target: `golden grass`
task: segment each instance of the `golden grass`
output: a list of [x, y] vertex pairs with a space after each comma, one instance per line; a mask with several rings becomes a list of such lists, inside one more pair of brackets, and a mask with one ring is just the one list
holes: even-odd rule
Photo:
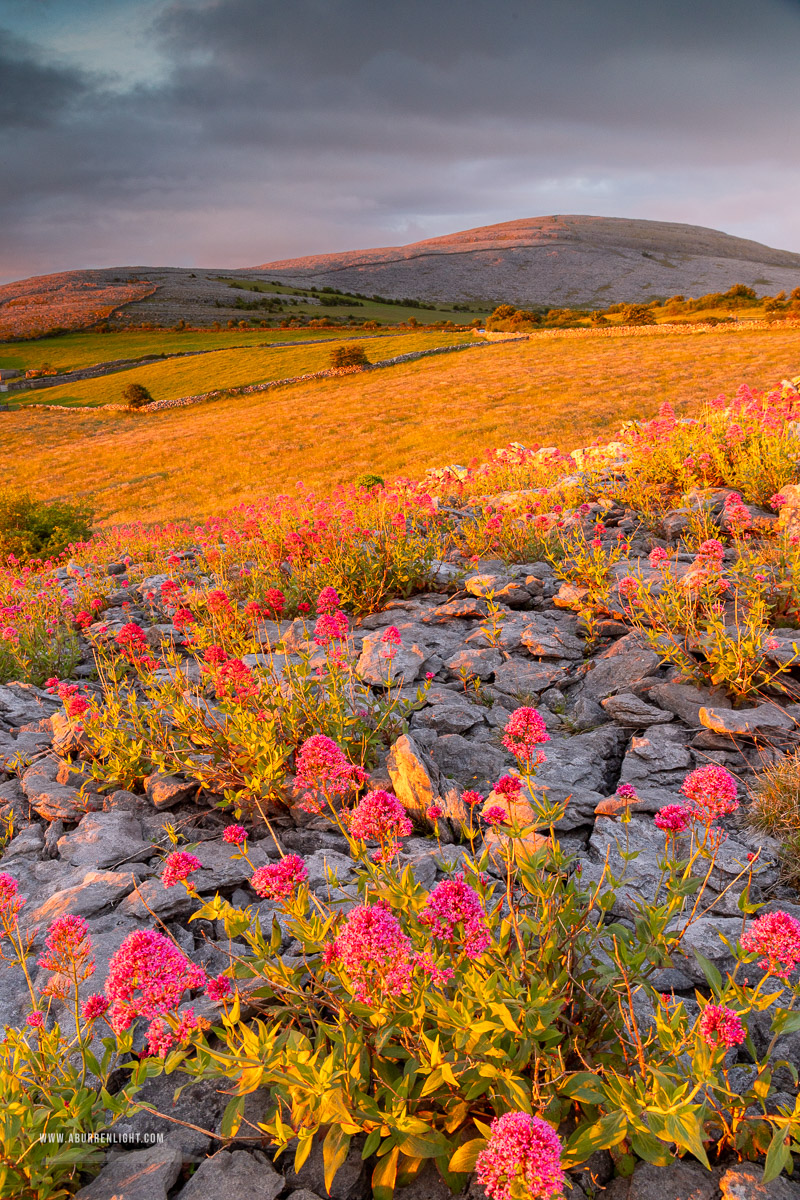
[[320, 488], [353, 480], [362, 472], [420, 474], [426, 467], [457, 461], [512, 440], [577, 447], [599, 434], [611, 435], [623, 419], [652, 416], [665, 399], [683, 410], [743, 383], [766, 388], [798, 368], [800, 333], [778, 329], [727, 333], [561, 339], [541, 338], [429, 358], [379, 371], [291, 386], [271, 392], [145, 415], [24, 410], [0, 416], [3, 457], [21, 484], [43, 498], [85, 496], [93, 500], [103, 521], [154, 520], [207, 515], [267, 493], [293, 489], [298, 478]]
[[187, 351], [254, 346], [263, 342], [284, 342], [342, 336], [341, 331], [300, 329], [278, 329], [266, 330], [255, 328], [251, 330], [189, 331], [178, 332], [169, 330], [124, 331], [101, 334], [95, 331], [73, 333], [28, 341], [0, 343], [0, 368], [20, 369], [37, 368], [47, 362], [60, 370], [73, 370], [111, 360], [142, 357], [153, 354], [171, 354]]
[[[13, 403], [62, 404], [80, 406], [124, 403], [121, 392], [131, 383], [140, 383], [148, 389], [154, 400], [171, 400], [219, 389], [231, 388], [316, 372], [329, 366], [331, 352], [330, 341], [321, 343], [289, 347], [256, 346], [245, 348], [217, 350], [210, 354], [172, 359], [43, 390], [15, 393], [10, 396]], [[443, 331], [379, 337], [362, 342], [370, 360], [375, 361], [416, 350], [433, 348], [472, 339], [469, 334]], [[352, 336], [336, 340], [350, 342]]]

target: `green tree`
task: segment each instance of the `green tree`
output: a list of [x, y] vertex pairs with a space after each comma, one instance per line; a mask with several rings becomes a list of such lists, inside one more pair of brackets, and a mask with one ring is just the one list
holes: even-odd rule
[[369, 360], [362, 346], [356, 343], [334, 346], [330, 356], [330, 367], [337, 368], [369, 365]]
[[138, 409], [153, 401], [153, 397], [145, 386], [139, 383], [130, 383], [124, 389], [122, 393], [122, 397], [129, 409]]

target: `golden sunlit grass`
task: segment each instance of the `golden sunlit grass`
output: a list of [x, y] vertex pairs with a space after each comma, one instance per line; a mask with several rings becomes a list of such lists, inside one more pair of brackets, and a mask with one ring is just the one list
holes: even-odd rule
[[[329, 366], [331, 351], [329, 342], [292, 347], [257, 346], [216, 350], [212, 354], [175, 358], [95, 378], [69, 383], [49, 389], [12, 394], [12, 402], [74, 405], [78, 406], [123, 403], [122, 392], [130, 383], [138, 383], [147, 388], [154, 400], [169, 400], [197, 394], [316, 372]], [[470, 334], [441, 331], [387, 336], [362, 342], [370, 360], [375, 361], [414, 351], [471, 340]]]
[[50, 412], [31, 409], [0, 415], [5, 459], [14, 464], [19, 483], [43, 498], [89, 496], [104, 521], [150, 520], [207, 515], [267, 493], [291, 490], [298, 479], [320, 487], [351, 481], [363, 472], [419, 474], [427, 467], [461, 460], [512, 440], [573, 447], [612, 433], [623, 419], [651, 417], [665, 399], [683, 410], [743, 383], [766, 388], [799, 369], [800, 333], [776, 329], [702, 334], [556, 339], [544, 337], [431, 358], [386, 369], [147, 415], [95, 412]]
[[111, 332], [106, 334], [90, 331], [17, 342], [0, 343], [0, 368], [37, 368], [47, 363], [60, 370], [75, 370], [102, 362], [161, 354], [174, 354], [184, 351], [211, 350], [244, 346], [248, 348], [263, 342], [288, 342], [342, 336], [340, 331], [304, 329], [204, 330], [200, 331], [146, 330]]

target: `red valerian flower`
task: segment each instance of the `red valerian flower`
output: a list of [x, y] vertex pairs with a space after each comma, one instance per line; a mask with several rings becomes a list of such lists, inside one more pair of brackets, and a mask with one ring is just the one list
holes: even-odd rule
[[739, 806], [737, 798], [737, 783], [727, 770], [717, 764], [709, 763], [692, 771], [684, 780], [681, 790], [684, 795], [693, 802], [695, 817], [699, 820], [709, 823], [718, 818], [736, 811]]
[[349, 975], [355, 999], [367, 1003], [373, 1003], [388, 995], [399, 995], [410, 990], [413, 961], [411, 941], [402, 930], [398, 920], [382, 903], [352, 908], [337, 939], [325, 947], [323, 961], [328, 965], [336, 963]]
[[229, 844], [242, 845], [247, 839], [247, 831], [243, 826], [234, 824], [226, 827], [223, 833], [223, 841]]
[[565, 1179], [561, 1164], [562, 1145], [558, 1136], [551, 1126], [540, 1117], [521, 1112], [507, 1112], [492, 1121], [489, 1138], [476, 1163], [477, 1180], [491, 1200], [512, 1200], [513, 1196], [521, 1194], [519, 1187], [524, 1189], [526, 1200], [553, 1200], [563, 1193]]
[[434, 936], [453, 945], [461, 944], [468, 958], [477, 958], [485, 952], [491, 941], [486, 921], [486, 915], [478, 893], [464, 881], [463, 873], [453, 879], [441, 881], [429, 894], [425, 905], [420, 914], [420, 921], [429, 926]]
[[250, 885], [259, 896], [265, 899], [282, 900], [287, 899], [293, 895], [298, 885], [305, 882], [309, 876], [302, 858], [294, 854], [283, 857], [279, 862], [257, 868], [250, 880]]
[[522, 764], [530, 764], [532, 760], [538, 761], [539, 757], [536, 747], [550, 740], [544, 720], [538, 711], [531, 707], [520, 707], [511, 714], [505, 726], [502, 743]]
[[699, 1020], [698, 1029], [704, 1040], [711, 1046], [722, 1045], [728, 1049], [745, 1041], [746, 1031], [738, 1013], [727, 1007], [715, 1004], [708, 1004], [704, 1009]]
[[777, 977], [786, 979], [800, 961], [800, 922], [783, 910], [764, 914], [753, 922], [740, 939], [741, 948], [748, 954], [757, 954], [761, 956], [760, 965], [762, 969]]
[[184, 851], [174, 851], [166, 858], [164, 870], [162, 874], [162, 883], [165, 888], [169, 888], [184, 880], [195, 871], [202, 868], [202, 863], [196, 856]]
[[110, 960], [108, 977], [105, 984], [105, 992], [111, 1002], [110, 1024], [117, 1033], [129, 1028], [136, 1016], [143, 1016], [151, 1020], [177, 1007], [185, 991], [203, 986], [206, 980], [205, 971], [191, 963], [179, 949], [164, 935], [154, 930], [138, 930], [128, 935]]
[[692, 821], [692, 813], [682, 805], [676, 804], [671, 804], [663, 807], [654, 817], [654, 825], [664, 832], [673, 833], [682, 833], [689, 827]]

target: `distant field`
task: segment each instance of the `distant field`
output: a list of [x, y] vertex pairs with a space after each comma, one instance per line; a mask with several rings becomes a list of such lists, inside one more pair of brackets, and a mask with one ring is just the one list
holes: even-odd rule
[[800, 333], [778, 329], [724, 333], [572, 338], [540, 338], [421, 360], [380, 371], [298, 385], [266, 394], [242, 397], [143, 416], [88, 411], [56, 413], [32, 408], [0, 415], [0, 432], [6, 461], [14, 461], [19, 482], [44, 498], [90, 496], [104, 522], [203, 516], [266, 493], [292, 489], [298, 479], [322, 487], [353, 480], [364, 471], [390, 476], [461, 460], [512, 440], [575, 447], [599, 434], [610, 435], [623, 419], [652, 416], [665, 399], [683, 412], [723, 391], [732, 394], [741, 382], [765, 388], [800, 369]]
[[[341, 330], [280, 329], [268, 330], [255, 328], [251, 331], [238, 329], [219, 331], [181, 332], [156, 330], [150, 331], [115, 332], [102, 334], [96, 332], [76, 333], [28, 341], [0, 343], [0, 369], [23, 369], [38, 368], [47, 363], [60, 370], [78, 369], [111, 360], [134, 358], [156, 354], [173, 354], [185, 351], [210, 350], [243, 346], [248, 347], [262, 343], [287, 342], [344, 337]], [[353, 336], [361, 335], [358, 329]]]
[[[329, 366], [331, 351], [329, 340], [324, 343], [272, 348], [261, 345], [244, 348], [221, 349], [209, 354], [169, 359], [91, 379], [68, 383], [53, 388], [8, 394], [13, 404], [58, 404], [72, 406], [99, 405], [122, 402], [122, 391], [129, 384], [135, 382], [144, 385], [155, 400], [170, 400], [218, 389], [231, 388], [315, 372]], [[375, 361], [414, 351], [474, 340], [471, 334], [447, 331], [387, 335], [363, 342], [368, 358]], [[334, 341], [350, 342], [352, 338], [338, 336]]]

